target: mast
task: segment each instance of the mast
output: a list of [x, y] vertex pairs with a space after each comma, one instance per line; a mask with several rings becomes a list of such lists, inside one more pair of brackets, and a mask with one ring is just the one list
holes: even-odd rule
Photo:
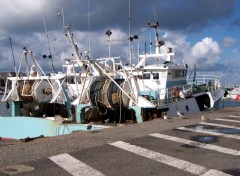
[[161, 52], [160, 53], [160, 48], [163, 44], [164, 46], [164, 41], [159, 41], [158, 36], [157, 28], [159, 25], [160, 24], [156, 21], [155, 20], [152, 24], [148, 23], [148, 26], [154, 28], [154, 34], [155, 38], [154, 36], [155, 40], [155, 54], [160, 54]]
[[17, 68], [16, 67], [14, 55], [13, 50], [11, 38], [9, 35], [9, 39], [12, 53], [14, 66], [16, 76], [18, 76]]
[[89, 52], [89, 58], [91, 53], [90, 49], [91, 45], [90, 32], [90, 18], [89, 11], [90, 5], [89, 0], [88, 1], [88, 28], [89, 32], [88, 30], [89, 44], [89, 50], [88, 48]]
[[131, 0], [129, 0], [129, 61], [131, 69], [132, 71], [132, 63], [131, 48], [131, 42], [130, 38], [131, 34], [131, 27], [130, 29], [131, 25]]
[[73, 39], [73, 34], [70, 34], [70, 25], [67, 25], [65, 28], [66, 35], [71, 45], [74, 57], [79, 61], [81, 60], [80, 57], [78, 50], [78, 48]]
[[[47, 57], [51, 60], [51, 64], [53, 73], [54, 75], [56, 73], [53, 62], [52, 54], [49, 40], [47, 29], [45, 19], [42, 8], [42, 4], [40, 4], [41, 6], [41, 13], [43, 21], [45, 33], [46, 35], [47, 41], [49, 52], [49, 56]], [[44, 55], [43, 58], [46, 58], [46, 55]]]

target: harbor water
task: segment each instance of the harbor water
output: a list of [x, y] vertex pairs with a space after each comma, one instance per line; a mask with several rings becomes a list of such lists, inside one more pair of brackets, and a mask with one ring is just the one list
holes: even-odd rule
[[239, 106], [240, 108], [240, 101], [235, 100], [231, 99], [222, 99], [219, 106], [219, 109], [222, 109], [232, 107], [238, 107]]
[[[237, 107], [239, 106], [240, 108], [240, 101], [233, 100], [229, 99], [222, 99], [222, 100], [219, 106], [219, 109], [222, 109], [232, 107]], [[4, 102], [0, 101], [0, 116], [10, 116], [11, 114], [11, 109], [7, 109], [6, 106], [6, 102]], [[2, 100], [2, 95], [0, 95], [0, 100]], [[10, 105], [11, 108], [11, 103], [9, 103]]]
[[6, 102], [2, 102], [2, 99], [3, 95], [0, 95], [0, 116], [10, 116], [11, 114], [11, 109], [7, 109], [6, 106]]

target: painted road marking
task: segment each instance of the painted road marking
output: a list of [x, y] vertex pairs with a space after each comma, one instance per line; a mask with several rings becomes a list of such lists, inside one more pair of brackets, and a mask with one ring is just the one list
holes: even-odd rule
[[229, 117], [240, 118], [240, 116], [230, 115], [227, 116]]
[[196, 175], [207, 176], [209, 176], [213, 174], [214, 172], [214, 175], [223, 176], [229, 176], [229, 174], [224, 173], [220, 171], [210, 169], [210, 170], [207, 168], [190, 162], [176, 158], [156, 152], [134, 145], [121, 141], [116, 141], [118, 142], [111, 143], [111, 145], [136, 154], [142, 156], [159, 162], [173, 167], [177, 168]]
[[240, 121], [238, 120], [225, 119], [219, 118], [217, 118], [213, 120], [223, 121], [230, 122], [240, 123]]
[[51, 160], [59, 166], [74, 176], [104, 176], [102, 173], [94, 169], [82, 162], [73, 157], [68, 154], [64, 153], [65, 154], [62, 154], [50, 157], [48, 158]]
[[209, 131], [198, 128], [192, 129], [184, 127], [181, 127], [176, 129], [183, 130], [193, 132], [208, 134], [217, 136], [221, 136], [223, 137], [236, 139], [240, 140], [240, 136], [233, 135], [220, 133]]
[[200, 122], [200, 124], [214, 126], [222, 127], [229, 128], [240, 129], [240, 128], [236, 126], [227, 125], [212, 123], [204, 122]]
[[231, 175], [224, 173], [220, 171], [210, 169], [209, 171], [202, 175], [200, 176], [231, 176]]
[[155, 134], [149, 134], [149, 135], [154, 137], [168, 140], [189, 145], [193, 146], [207, 149], [216, 151], [227, 154], [234, 155], [240, 155], [240, 151], [226, 148], [214, 145], [202, 143], [194, 141], [181, 138], [171, 136], [158, 133], [153, 133]]

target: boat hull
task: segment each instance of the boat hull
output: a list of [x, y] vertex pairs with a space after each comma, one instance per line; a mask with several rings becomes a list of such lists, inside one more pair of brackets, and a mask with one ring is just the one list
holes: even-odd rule
[[[62, 124], [56, 121], [41, 118], [29, 117], [18, 116], [16, 117], [0, 117], [0, 136], [3, 138], [9, 138], [18, 140], [23, 139], [29, 138], [46, 137], [50, 137], [67, 134], [71, 133], [75, 131], [82, 131], [87, 130], [87, 125], [85, 124]], [[90, 130], [99, 130], [104, 128], [108, 128], [107, 126], [97, 125], [93, 125], [92, 129]]]
[[192, 98], [183, 99], [178, 101], [163, 105], [158, 107], [158, 109], [167, 109], [166, 113], [168, 118], [178, 117], [179, 116], [178, 112], [180, 112], [185, 115], [189, 115], [191, 114], [198, 113], [198, 112], [212, 109], [216, 109], [218, 108], [224, 92], [222, 89], [218, 89], [216, 90], [211, 92], [201, 93], [198, 94], [191, 97]]

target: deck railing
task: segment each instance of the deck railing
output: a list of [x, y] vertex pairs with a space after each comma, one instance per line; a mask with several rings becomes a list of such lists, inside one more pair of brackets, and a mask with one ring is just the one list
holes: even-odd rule
[[221, 87], [220, 82], [220, 77], [215, 75], [198, 75], [195, 77], [195, 81], [193, 77], [188, 78], [188, 84], [202, 85], [205, 84], [212, 84], [218, 87]]
[[[219, 76], [211, 75], [198, 75], [197, 77], [196, 75], [195, 81], [191, 79], [190, 79], [186, 85], [178, 85], [174, 86], [179, 92], [177, 93], [179, 93], [184, 90], [187, 91], [192, 92], [190, 93], [194, 94], [202, 92], [209, 92], [214, 91], [220, 88], [221, 88], [220, 82], [220, 78]], [[158, 105], [163, 104], [169, 103], [175, 101], [182, 99], [178, 94], [178, 96], [174, 96], [175, 93], [174, 93], [172, 88], [167, 88], [159, 90], [160, 94], [159, 95], [159, 99], [153, 103], [157, 103]], [[162, 98], [163, 97], [165, 98]]]

